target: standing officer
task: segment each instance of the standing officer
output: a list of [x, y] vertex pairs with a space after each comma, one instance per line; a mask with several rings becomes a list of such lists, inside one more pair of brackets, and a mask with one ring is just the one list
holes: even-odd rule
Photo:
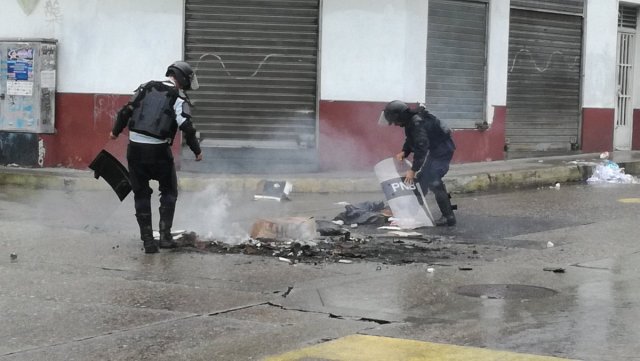
[[[187, 144], [195, 155], [196, 161], [202, 160], [202, 154], [191, 119], [191, 104], [184, 91], [198, 88], [197, 78], [190, 65], [186, 62], [178, 61], [169, 66], [166, 72], [167, 81], [151, 81], [139, 86], [132, 98], [117, 114], [115, 123], [110, 134], [110, 139], [116, 139], [125, 127], [129, 128], [129, 144], [127, 150], [127, 158], [131, 185], [134, 195], [136, 216], [140, 229], [140, 235], [144, 245], [145, 253], [157, 253], [159, 248], [174, 248], [178, 244], [172, 239], [171, 230], [178, 193], [177, 178], [171, 146], [178, 129], [183, 132]], [[159, 182], [160, 200], [159, 242], [154, 239], [151, 214], [151, 199], [152, 189], [148, 186], [151, 179]]]
[[413, 184], [415, 178], [425, 194], [429, 188], [434, 194], [437, 203], [442, 215], [435, 223], [438, 226], [455, 226], [456, 220], [448, 193], [442, 179], [448, 171], [455, 148], [451, 135], [451, 130], [441, 121], [437, 117], [429, 113], [422, 104], [415, 110], [410, 109], [407, 104], [401, 101], [396, 100], [387, 104], [378, 122], [403, 127], [405, 131], [405, 141], [401, 152], [396, 155], [396, 159], [401, 161], [413, 152], [413, 159], [412, 167], [406, 174], [405, 183], [409, 185]]

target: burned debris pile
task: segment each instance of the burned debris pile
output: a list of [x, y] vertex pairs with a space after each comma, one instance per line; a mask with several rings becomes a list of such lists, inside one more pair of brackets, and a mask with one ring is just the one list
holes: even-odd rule
[[[263, 218], [255, 219], [246, 238], [233, 241], [186, 232], [175, 238], [179, 246], [177, 251], [194, 251], [224, 254], [240, 254], [273, 257], [290, 264], [353, 263], [363, 260], [388, 264], [431, 263], [456, 257], [477, 257], [477, 252], [473, 253], [466, 246], [458, 245], [442, 236], [429, 236], [416, 232], [401, 232], [401, 228], [389, 226], [394, 216], [385, 201], [368, 201], [355, 204], [341, 202], [346, 208], [331, 220], [320, 220], [313, 217], [296, 216], [279, 218]], [[258, 184], [253, 200], [283, 202], [290, 201], [291, 183], [284, 181], [263, 181]]]
[[[384, 233], [379, 230], [377, 224], [369, 225], [359, 225], [356, 233], [354, 228], [343, 226], [340, 221], [313, 220], [294, 217], [282, 219], [260, 220], [255, 224], [260, 224], [259, 230], [264, 234], [270, 232], [277, 236], [250, 238], [243, 242], [236, 244], [226, 243], [220, 240], [204, 238], [193, 232], [183, 234], [178, 240], [180, 250], [188, 250], [221, 254], [240, 254], [273, 257], [291, 264], [302, 263], [311, 264], [334, 263], [349, 263], [361, 261], [380, 262], [386, 264], [431, 263], [454, 258], [478, 258], [478, 252], [470, 249], [469, 245], [459, 245], [442, 236], [426, 236], [415, 232], [409, 233]], [[301, 234], [308, 230], [311, 221], [316, 232], [309, 238], [290, 238], [284, 230], [288, 229], [291, 234], [297, 232]], [[258, 231], [254, 225], [254, 234]], [[281, 225], [274, 228], [274, 224]], [[265, 231], [266, 227], [272, 231]]]

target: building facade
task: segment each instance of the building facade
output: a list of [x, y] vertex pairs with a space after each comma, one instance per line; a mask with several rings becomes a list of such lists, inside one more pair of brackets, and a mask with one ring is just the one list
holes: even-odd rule
[[[102, 148], [123, 158], [126, 138], [109, 141], [108, 135], [115, 114], [139, 83], [163, 77], [168, 64], [184, 59], [195, 67], [202, 87], [191, 93], [196, 124], [205, 154], [205, 164], [194, 165], [188, 151], [178, 157], [182, 170], [219, 171], [288, 171], [365, 170], [399, 151], [403, 137], [402, 129], [375, 124], [385, 103], [396, 98], [411, 103], [423, 102], [452, 127], [458, 148], [453, 162], [461, 163], [640, 148], [640, 103], [637, 35], [637, 15], [640, 1], [556, 0], [168, 0], [108, 1], [90, 0], [7, 0], [0, 21], [0, 163], [39, 167], [57, 166], [84, 169]], [[181, 155], [180, 141], [173, 150]]]

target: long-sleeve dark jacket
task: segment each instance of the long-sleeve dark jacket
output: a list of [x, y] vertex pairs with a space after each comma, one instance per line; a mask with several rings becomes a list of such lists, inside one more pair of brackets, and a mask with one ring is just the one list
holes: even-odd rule
[[402, 149], [406, 157], [413, 152], [413, 159], [412, 170], [418, 172], [426, 162], [427, 156], [431, 158], [450, 158], [456, 148], [451, 136], [451, 130], [441, 121], [435, 116], [422, 108], [405, 124], [405, 142]]

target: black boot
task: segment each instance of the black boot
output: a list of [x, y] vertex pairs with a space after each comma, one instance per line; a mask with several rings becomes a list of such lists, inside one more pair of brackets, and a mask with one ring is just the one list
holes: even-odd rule
[[436, 226], [456, 226], [456, 220], [450, 200], [449, 194], [446, 191], [443, 184], [439, 187], [433, 190], [435, 198], [442, 215], [441, 218], [435, 221]]
[[455, 215], [451, 214], [453, 215], [447, 216], [442, 216], [434, 222], [436, 226], [455, 226], [457, 221], [456, 220]]
[[160, 235], [159, 248], [176, 248], [178, 243], [174, 241], [171, 234], [171, 230], [175, 209], [175, 207], [161, 206], [159, 209], [160, 216], [159, 231]]
[[152, 221], [151, 214], [141, 213], [143, 214], [136, 214], [137, 221], [139, 225], [140, 229], [140, 235], [146, 253], [158, 253], [158, 241], [155, 240], [153, 236]]

